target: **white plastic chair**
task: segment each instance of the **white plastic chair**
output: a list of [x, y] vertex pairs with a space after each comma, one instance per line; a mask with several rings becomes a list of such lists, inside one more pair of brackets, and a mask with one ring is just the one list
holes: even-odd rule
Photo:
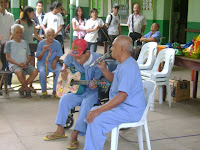
[[146, 107], [142, 117], [140, 121], [132, 123], [123, 123], [117, 127], [116, 127], [112, 129], [111, 138], [111, 150], [117, 150], [118, 145], [118, 141], [119, 131], [121, 128], [125, 128], [136, 127], [138, 136], [139, 150], [143, 150], [143, 140], [142, 127], [144, 126], [145, 133], [146, 137], [146, 141], [148, 150], [151, 150], [151, 147], [149, 134], [147, 122], [147, 115], [151, 101], [153, 101], [155, 89], [156, 85], [155, 82], [148, 80], [150, 81], [144, 81], [143, 84], [145, 96], [146, 102]]
[[[171, 106], [171, 92], [170, 88], [169, 79], [171, 72], [172, 68], [173, 68], [175, 56], [175, 50], [171, 48], [166, 48], [164, 49], [158, 53], [155, 63], [152, 69], [153, 70], [142, 70], [141, 72], [142, 78], [143, 80], [147, 80], [151, 79], [151, 80], [155, 81], [156, 85], [158, 85], [159, 93], [159, 103], [162, 104], [163, 100], [163, 92], [162, 85], [165, 85], [167, 88], [167, 93], [169, 105], [170, 108]], [[164, 66], [161, 72], [158, 71], [160, 64], [163, 63], [164, 61]], [[154, 109], [154, 102], [153, 100], [150, 106], [150, 110], [153, 111]]]
[[148, 70], [152, 69], [153, 66], [156, 58], [157, 52], [157, 43], [155, 42], [149, 42], [147, 43], [142, 47], [141, 51], [137, 60], [138, 65], [141, 71], [142, 70]]

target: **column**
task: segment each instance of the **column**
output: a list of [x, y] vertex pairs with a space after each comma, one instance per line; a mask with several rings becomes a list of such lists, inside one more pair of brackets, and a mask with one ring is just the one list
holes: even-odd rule
[[73, 41], [73, 31], [71, 19], [72, 20], [74, 16], [74, 11], [76, 6], [75, 5], [75, 1], [77, 0], [70, 0], [70, 48], [71, 50], [71, 46]]
[[19, 10], [20, 4], [20, 0], [11, 0], [11, 12], [14, 16], [15, 21], [17, 19], [19, 19]]

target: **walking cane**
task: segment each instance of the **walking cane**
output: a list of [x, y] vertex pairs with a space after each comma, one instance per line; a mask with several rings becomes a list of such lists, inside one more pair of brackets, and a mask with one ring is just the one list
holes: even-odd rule
[[47, 89], [47, 67], [49, 62], [48, 61], [49, 58], [52, 53], [52, 49], [50, 48], [49, 47], [49, 52], [47, 56], [45, 61], [45, 65], [46, 77], [46, 91]]

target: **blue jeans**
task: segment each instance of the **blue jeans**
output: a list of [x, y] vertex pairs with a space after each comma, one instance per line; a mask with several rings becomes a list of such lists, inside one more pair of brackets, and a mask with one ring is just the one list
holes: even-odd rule
[[93, 52], [96, 52], [97, 50], [97, 43], [93, 43], [87, 42], [88, 46], [88, 49]]

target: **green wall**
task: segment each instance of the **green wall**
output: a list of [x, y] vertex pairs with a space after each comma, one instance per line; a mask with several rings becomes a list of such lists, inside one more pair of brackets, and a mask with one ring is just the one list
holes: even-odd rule
[[[200, 30], [200, 24], [199, 9], [199, 0], [189, 0], [188, 3], [188, 17], [187, 28], [189, 29]], [[200, 33], [191, 32], [187, 32], [187, 42], [190, 42], [193, 38], [194, 36], [198, 36]]]

